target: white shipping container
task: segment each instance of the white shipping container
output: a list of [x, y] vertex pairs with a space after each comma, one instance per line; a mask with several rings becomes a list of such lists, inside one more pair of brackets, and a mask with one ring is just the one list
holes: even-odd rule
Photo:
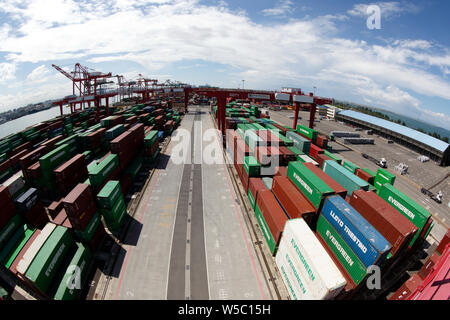
[[26, 272], [37, 254], [48, 238], [52, 233], [56, 227], [56, 225], [52, 223], [47, 223], [41, 232], [35, 239], [31, 245], [25, 253], [22, 258], [19, 262], [17, 268], [18, 273], [25, 275]]
[[275, 93], [275, 98], [276, 100], [289, 101], [290, 99], [290, 95], [285, 93]]
[[312, 163], [316, 166], [318, 167], [319, 165], [319, 163], [318, 163], [310, 157], [306, 155], [300, 155], [298, 156], [302, 159], [307, 163]]
[[313, 103], [314, 100], [313, 97], [309, 96], [299, 95], [294, 95], [293, 97], [293, 101], [297, 102], [306, 103]]
[[305, 279], [306, 285], [310, 288], [315, 299], [322, 300], [333, 299], [345, 286], [347, 282], [333, 261], [304, 220], [300, 218], [287, 221], [283, 233], [278, 250], [283, 249], [292, 255], [294, 263], [298, 271]]
[[25, 180], [24, 182], [22, 171], [20, 171], [17, 173], [8, 179], [8, 180], [3, 183], [4, 186], [8, 188], [10, 195], [12, 196], [16, 195], [16, 193], [25, 187]]
[[304, 278], [298, 271], [293, 260], [293, 256], [283, 248], [279, 248], [276, 255], [275, 261], [280, 273], [292, 300], [315, 300], [309, 287], [308, 287]]

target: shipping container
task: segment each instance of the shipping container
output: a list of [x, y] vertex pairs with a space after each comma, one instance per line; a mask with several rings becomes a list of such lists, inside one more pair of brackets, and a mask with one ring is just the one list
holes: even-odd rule
[[8, 222], [0, 231], [0, 250], [5, 246], [8, 241], [19, 227], [24, 223], [23, 219], [18, 213], [11, 218]]
[[319, 167], [320, 166], [318, 162], [317, 162], [313, 159], [307, 155], [299, 155], [296, 159], [302, 163], [312, 163], [317, 167]]
[[319, 209], [325, 197], [333, 194], [333, 190], [324, 182], [301, 162], [290, 162], [288, 168], [288, 176], [291, 180], [308, 199], [314, 206], [315, 208]]
[[11, 272], [15, 275], [17, 272], [17, 267], [19, 263], [22, 259], [24, 255], [41, 233], [41, 230], [35, 230], [32, 235], [27, 241], [24, 246], [20, 249], [20, 251], [16, 256], [10, 266], [8, 267]]
[[347, 190], [344, 188], [338, 183], [324, 172], [313, 164], [311, 163], [304, 163], [304, 166], [308, 168], [310, 170], [316, 175], [332, 189], [333, 189], [334, 193], [335, 194], [340, 196], [344, 199], [346, 198], [347, 194]]
[[92, 187], [89, 185], [80, 183], [64, 198], [63, 202], [64, 208], [70, 221], [72, 225], [75, 229], [84, 230], [96, 211], [96, 207], [95, 200], [93, 194]]
[[365, 181], [353, 174], [343, 167], [334, 161], [327, 160], [324, 164], [323, 169], [324, 172], [333, 179], [346, 189], [349, 196], [351, 196], [352, 192], [356, 190], [362, 189], [368, 191], [369, 189], [369, 184]]
[[401, 253], [408, 245], [418, 230], [407, 218], [400, 214], [385, 201], [379, 197], [376, 193], [359, 190], [353, 193], [349, 203], [357, 211], [374, 227], [389, 241], [392, 247], [391, 255], [395, 257], [397, 253]]
[[16, 201], [17, 207], [21, 213], [25, 213], [30, 210], [35, 205], [38, 200], [38, 190], [34, 188], [30, 188], [24, 193], [20, 196], [18, 197]]
[[272, 191], [281, 205], [284, 209], [290, 219], [303, 218], [310, 226], [312, 223], [317, 210], [300, 191], [288, 177], [278, 176], [280, 177], [274, 177], [273, 182]]
[[448, 229], [442, 240], [440, 242], [437, 248], [436, 247], [436, 252], [440, 255], [442, 255], [448, 243], [450, 243], [450, 229]]
[[289, 131], [288, 133], [287, 131], [286, 137], [292, 141], [293, 141], [294, 146], [304, 153], [305, 154], [309, 154], [309, 153], [311, 142], [305, 138], [304, 138], [295, 132], [291, 131]]
[[374, 184], [374, 176], [373, 176], [364, 170], [359, 168], [358, 167], [355, 171], [355, 175], [359, 177], [373, 186]]
[[260, 174], [261, 165], [259, 164], [257, 159], [255, 157], [251, 156], [248, 156], [244, 157], [244, 168], [247, 173], [249, 177], [258, 177]]
[[416, 226], [418, 230], [408, 246], [412, 247], [412, 246], [418, 238], [431, 216], [431, 214], [426, 210], [410, 198], [391, 185], [389, 184], [384, 184], [379, 192], [379, 196], [403, 215]]
[[57, 226], [52, 223], [48, 223], [41, 231], [18, 262], [16, 268], [17, 273], [24, 275], [33, 261], [35, 257], [39, 252], [41, 248], [45, 243]]
[[313, 299], [322, 300], [334, 299], [346, 285], [346, 281], [337, 267], [309, 227], [303, 219], [294, 219], [286, 222], [277, 255], [283, 252], [290, 254], [292, 263], [296, 271], [305, 281], [305, 287], [308, 288]]
[[365, 265], [351, 249], [329, 222], [325, 219], [324, 215], [320, 215], [317, 224], [317, 235], [320, 237], [340, 263], [343, 268], [354, 283], [357, 286], [363, 281], [367, 274], [367, 269]]
[[[258, 221], [260, 225], [270, 249], [272, 254], [275, 254], [282, 232], [284, 228], [284, 225], [288, 218], [284, 211], [278, 202], [273, 194], [270, 190], [264, 190], [258, 192], [258, 197], [256, 207]], [[266, 231], [266, 225], [269, 228]], [[258, 212], [260, 213], [260, 217], [258, 216]], [[261, 218], [263, 218], [263, 222]]]
[[308, 138], [314, 142], [315, 142], [318, 134], [319, 133], [315, 130], [299, 124], [297, 126], [297, 132]]
[[253, 210], [255, 210], [256, 200], [257, 200], [258, 192], [261, 190], [267, 190], [267, 189], [261, 178], [256, 178], [254, 177], [249, 179], [248, 197]]
[[360, 214], [349, 204], [339, 196], [332, 196], [327, 198], [321, 213], [334, 228], [363, 263], [368, 267], [375, 265], [379, 265], [385, 260], [391, 249], [390, 243]]
[[324, 155], [330, 158], [334, 161], [335, 161], [339, 164], [342, 164], [342, 159], [335, 154], [330, 152], [331, 151], [325, 150], [324, 151]]
[[349, 161], [344, 161], [343, 167], [350, 171], [350, 172], [354, 174], [356, 170], [360, 168], [358, 165], [354, 164]]
[[66, 258], [71, 261], [67, 264], [61, 266], [62, 272], [60, 272], [62, 279], [59, 279], [55, 294], [51, 294], [54, 300], [74, 300], [78, 298], [85, 283], [92, 257], [91, 249], [80, 243], [75, 243], [76, 250], [74, 254]]
[[317, 146], [313, 144], [311, 144], [310, 147], [309, 155], [316, 160], [317, 160], [317, 156], [324, 153], [324, 150]]
[[107, 182], [100, 192], [97, 195], [97, 201], [100, 209], [101, 208], [108, 209], [108, 208], [112, 208], [117, 201], [117, 200], [122, 199], [123, 199], [123, 195], [121, 189], [119, 181], [109, 180], [111, 181]]
[[388, 299], [391, 300], [408, 300], [408, 299], [418, 286], [419, 286], [423, 283], [423, 279], [417, 274], [413, 274], [393, 295]]

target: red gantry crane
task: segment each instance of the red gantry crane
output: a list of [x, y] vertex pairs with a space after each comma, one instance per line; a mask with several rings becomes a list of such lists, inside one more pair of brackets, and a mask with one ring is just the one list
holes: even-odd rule
[[[61, 116], [63, 113], [63, 105], [69, 105], [72, 113], [78, 110], [82, 110], [85, 103], [87, 103], [89, 108], [91, 107], [91, 103], [93, 102], [97, 109], [97, 115], [99, 115], [101, 98], [106, 100], [106, 112], [108, 115], [109, 109], [109, 99], [117, 94], [117, 90], [107, 90], [101, 87], [114, 82], [107, 80], [112, 77], [111, 73], [107, 73], [107, 74], [95, 71], [78, 63], [76, 63], [73, 71], [69, 72], [54, 64], [51, 65], [65, 76], [72, 81], [73, 94], [53, 103], [54, 104], [60, 106]], [[79, 109], [77, 109], [77, 105], [80, 105]]]
[[242, 99], [247, 99], [254, 102], [259, 101], [287, 101], [295, 103], [295, 111], [293, 128], [296, 129], [298, 120], [298, 116], [301, 104], [310, 106], [310, 114], [309, 127], [313, 128], [314, 121], [317, 105], [330, 104], [334, 101], [332, 99], [314, 96], [313, 93], [306, 95], [299, 90], [295, 90], [288, 92], [278, 92], [258, 90], [225, 89], [214, 88], [185, 88], [185, 108], [187, 111], [187, 108], [190, 93], [194, 93], [212, 98], [214, 96], [217, 100], [217, 105], [218, 109], [217, 114], [218, 127], [222, 132], [223, 136], [225, 136], [225, 119], [227, 98]]

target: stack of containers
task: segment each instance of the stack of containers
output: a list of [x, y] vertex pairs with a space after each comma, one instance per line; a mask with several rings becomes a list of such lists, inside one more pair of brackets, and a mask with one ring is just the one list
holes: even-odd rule
[[318, 156], [324, 154], [324, 150], [317, 146], [313, 144], [311, 144], [309, 154], [313, 159], [318, 160]]
[[289, 219], [273, 194], [270, 190], [259, 190], [256, 202], [255, 211], [256, 217], [266, 241], [272, 254], [275, 255], [284, 228], [285, 222]]
[[263, 182], [261, 178], [258, 178], [254, 177], [249, 179], [249, 186], [247, 196], [248, 194], [249, 201], [253, 210], [255, 210], [256, 203], [259, 191], [263, 190], [261, 191], [267, 190], [267, 188]]
[[127, 213], [127, 209], [123, 195], [121, 189], [119, 181], [110, 180], [104, 187], [97, 195], [97, 202], [100, 209], [100, 212], [104, 218], [107, 226], [110, 231], [114, 232], [119, 231], [121, 226], [123, 223]]
[[64, 196], [68, 193], [79, 183], [85, 181], [88, 177], [88, 171], [86, 165], [85, 156], [82, 154], [78, 154], [54, 170], [56, 180], [56, 184], [58, 188], [60, 195]]
[[390, 242], [392, 248], [390, 255], [395, 258], [401, 255], [408, 247], [412, 239], [418, 230], [407, 218], [400, 214], [392, 207], [375, 193], [358, 190], [353, 193], [349, 203], [357, 211], [373, 226]]
[[113, 140], [122, 134], [125, 130], [124, 126], [123, 124], [119, 124], [111, 128], [106, 131], [105, 136], [107, 141], [111, 141]]
[[314, 143], [315, 143], [318, 135], [318, 132], [315, 130], [305, 126], [298, 124], [297, 127], [297, 132], [301, 135], [305, 137]]
[[431, 220], [431, 214], [426, 210], [410, 198], [391, 185], [387, 183], [382, 186], [379, 192], [379, 196], [416, 226], [418, 230], [414, 236], [409, 244], [410, 249], [416, 242], [420, 244], [419, 237], [425, 239], [431, 230], [429, 221]]
[[13, 217], [15, 215], [16, 211], [16, 207], [8, 189], [4, 186], [0, 186], [0, 205], [1, 209], [0, 218], [0, 230], [4, 230], [3, 229]]
[[275, 260], [284, 282], [289, 292], [291, 299], [296, 300], [330, 300], [338, 296], [345, 286], [347, 282], [336, 265], [313, 233], [303, 219], [294, 219], [286, 222], [282, 237]]
[[355, 175], [359, 177], [370, 184], [372, 186], [374, 186], [374, 182], [375, 174], [368, 169], [366, 168], [361, 169], [359, 168], [355, 170]]
[[374, 185], [377, 190], [380, 191], [383, 185], [386, 184], [393, 186], [395, 181], [396, 177], [395, 175], [382, 168], [379, 168], [375, 177], [374, 181]]
[[19, 172], [14, 175], [2, 184], [8, 189], [9, 193], [14, 200], [16, 199], [25, 191], [26, 187], [22, 172], [19, 171]]
[[380, 265], [385, 261], [391, 249], [390, 243], [365, 219], [352, 207], [344, 200], [338, 196], [332, 196], [327, 198], [318, 220], [317, 225], [317, 233], [319, 237], [329, 250], [328, 250], [340, 264], [340, 269], [352, 283], [354, 289], [361, 285], [367, 274], [367, 268], [373, 265]]
[[79, 183], [64, 199], [63, 202], [64, 209], [70, 222], [74, 229], [81, 230], [85, 230], [91, 220], [96, 212], [97, 208], [96, 207], [94, 196], [91, 185]]
[[313, 225], [315, 215], [317, 210], [287, 176], [276, 176], [273, 178], [272, 191], [276, 198], [284, 209], [289, 219], [303, 218], [307, 222], [309, 226]]
[[96, 192], [102, 188], [108, 180], [114, 179], [118, 177], [120, 171], [119, 164], [119, 159], [117, 154], [108, 154], [99, 164], [93, 164], [88, 167], [89, 182], [93, 188], [94, 192]]
[[156, 130], [152, 130], [147, 134], [146, 135], [144, 139], [144, 157], [150, 162], [154, 162], [157, 157], [160, 151], [159, 146], [158, 136], [158, 132]]
[[292, 141], [293, 141], [294, 146], [296, 147], [305, 154], [309, 154], [311, 143], [310, 141], [305, 138], [304, 138], [295, 132], [291, 131], [288, 131], [286, 135], [286, 137]]
[[53, 171], [60, 165], [70, 159], [71, 155], [68, 144], [63, 144], [62, 146], [58, 147], [40, 158], [39, 157], [40, 170], [42, 174], [42, 181], [48, 188], [50, 192], [56, 189], [56, 185], [55, 181], [54, 172]]
[[24, 193], [16, 200], [17, 207], [19, 211], [25, 218], [29, 225], [40, 229], [44, 227], [49, 220], [43, 203], [39, 199], [38, 190], [34, 188], [30, 188]]
[[73, 244], [72, 232], [67, 228], [49, 223], [44, 228], [24, 254], [17, 266], [17, 272], [20, 278], [33, 289], [46, 295], [51, 285], [52, 281], [57, 274], [60, 266], [69, 249]]
[[318, 213], [320, 210], [326, 197], [334, 194], [334, 190], [324, 182], [301, 162], [290, 162], [288, 168], [288, 177], [307, 198], [316, 209]]
[[334, 160], [324, 154], [318, 154], [316, 159], [318, 163], [320, 168], [323, 168], [323, 166], [325, 162], [325, 161], [330, 160]]
[[346, 199], [347, 194], [347, 190], [344, 188], [338, 183], [324, 172], [313, 164], [311, 163], [304, 163], [304, 166], [310, 170], [316, 175], [331, 188], [333, 189], [334, 193], [335, 194], [340, 196], [344, 199]]
[[352, 192], [356, 190], [362, 189], [368, 192], [369, 188], [369, 184], [365, 181], [355, 175], [348, 170], [341, 166], [336, 162], [331, 160], [327, 160], [324, 164], [323, 169], [324, 172], [338, 183], [347, 190], [349, 196], [351, 196]]

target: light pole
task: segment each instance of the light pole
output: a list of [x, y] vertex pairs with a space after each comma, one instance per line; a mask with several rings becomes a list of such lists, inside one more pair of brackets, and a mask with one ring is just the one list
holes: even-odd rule
[[314, 90], [314, 95], [316, 95], [316, 89], [317, 89], [314, 85], [313, 90], [314, 88], [313, 92]]
[[242, 89], [244, 89], [244, 84], [245, 80], [242, 80]]

